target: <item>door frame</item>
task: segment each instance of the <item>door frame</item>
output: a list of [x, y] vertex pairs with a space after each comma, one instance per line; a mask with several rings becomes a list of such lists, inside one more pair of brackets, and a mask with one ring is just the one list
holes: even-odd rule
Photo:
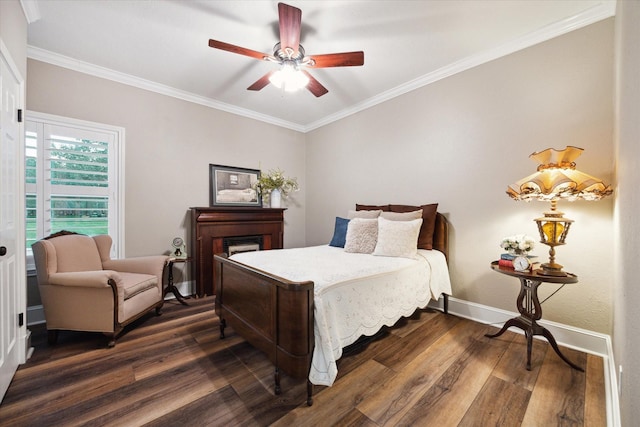
[[[25, 205], [24, 200], [25, 196], [24, 171], [25, 167], [24, 162], [25, 138], [24, 131], [25, 89], [26, 85], [24, 76], [22, 76], [2, 38], [0, 38], [0, 56], [8, 65], [10, 71], [18, 82], [17, 109], [22, 110], [23, 119], [18, 124], [18, 153], [16, 153], [17, 186], [16, 229], [16, 273], [15, 278], [16, 282], [17, 302], [16, 313], [22, 313], [23, 323], [18, 327], [17, 336], [17, 356], [19, 364], [24, 364], [34, 350], [30, 346], [30, 332], [27, 328], [26, 285], [25, 244], [26, 240], [25, 221]], [[0, 396], [3, 396], [5, 391], [0, 390]]]

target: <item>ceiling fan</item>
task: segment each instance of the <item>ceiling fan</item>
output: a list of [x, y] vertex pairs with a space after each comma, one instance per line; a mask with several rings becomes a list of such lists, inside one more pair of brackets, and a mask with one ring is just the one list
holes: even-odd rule
[[210, 47], [259, 59], [276, 63], [280, 65], [280, 69], [267, 73], [246, 89], [258, 92], [270, 83], [280, 87], [292, 89], [306, 87], [314, 96], [319, 97], [329, 92], [327, 89], [307, 71], [303, 68], [321, 68], [351, 66], [362, 66], [364, 62], [364, 55], [363, 51], [327, 54], [306, 56], [304, 47], [300, 44], [301, 19], [302, 11], [295, 7], [278, 2], [280, 42], [275, 44], [272, 55], [267, 54], [212, 39], [208, 40]]

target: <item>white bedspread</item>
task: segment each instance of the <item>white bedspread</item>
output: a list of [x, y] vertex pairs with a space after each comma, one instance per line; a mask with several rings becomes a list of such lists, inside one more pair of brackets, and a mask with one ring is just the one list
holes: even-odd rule
[[416, 259], [376, 256], [367, 254], [347, 253], [343, 249], [326, 245], [304, 248], [273, 250], [235, 254], [231, 258], [237, 261], [292, 281], [314, 281], [314, 322], [315, 346], [309, 378], [313, 384], [332, 386], [337, 374], [336, 361], [341, 357], [343, 347], [353, 343], [362, 335], [373, 335], [383, 327], [395, 324], [401, 317], [411, 315], [416, 309], [425, 307], [431, 298], [437, 300], [442, 293], [451, 294], [451, 286], [445, 256], [437, 250], [419, 250]]

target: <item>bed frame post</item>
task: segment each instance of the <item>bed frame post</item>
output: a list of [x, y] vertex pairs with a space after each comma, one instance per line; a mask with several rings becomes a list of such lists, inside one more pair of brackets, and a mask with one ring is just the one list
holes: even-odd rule
[[223, 339], [225, 338], [225, 334], [224, 332], [226, 325], [226, 320], [221, 318], [220, 321], [219, 330], [220, 328], [220, 338]]
[[274, 390], [276, 395], [281, 395], [280, 374], [278, 366], [276, 366], [274, 372], [274, 378], [275, 386]]
[[307, 379], [307, 406], [312, 406], [313, 404], [313, 396], [312, 398], [313, 392], [313, 385], [309, 379]]
[[[448, 266], [449, 262], [449, 222], [445, 216], [437, 211], [436, 216], [433, 243], [433, 248], [443, 253]], [[443, 310], [445, 314], [448, 314], [449, 297], [447, 294], [443, 294], [444, 297], [443, 302]]]

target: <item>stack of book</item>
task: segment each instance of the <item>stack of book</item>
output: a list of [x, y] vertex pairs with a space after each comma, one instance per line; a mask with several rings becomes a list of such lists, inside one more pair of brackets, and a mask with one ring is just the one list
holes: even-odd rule
[[[499, 266], [511, 268], [513, 268], [513, 260], [519, 255], [515, 255], [507, 253], [504, 253], [500, 255], [500, 259], [498, 261]], [[532, 263], [533, 264], [534, 263], [533, 259], [537, 257], [533, 255], [527, 255], [527, 257]]]

